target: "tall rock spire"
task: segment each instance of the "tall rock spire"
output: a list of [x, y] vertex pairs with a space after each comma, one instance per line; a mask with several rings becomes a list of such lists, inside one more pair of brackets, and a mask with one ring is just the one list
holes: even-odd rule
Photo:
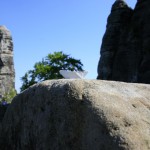
[[11, 33], [9, 31], [5, 26], [0, 26], [0, 98], [6, 93], [10, 91], [13, 88], [15, 88], [15, 84], [14, 86], [15, 80], [14, 82], [15, 78], [14, 64], [13, 57], [13, 45]]
[[116, 0], [114, 4], [112, 6], [111, 12], [108, 18], [107, 23], [106, 31], [103, 38], [101, 48], [100, 54], [101, 52], [101, 58], [98, 65], [98, 77], [96, 78], [100, 79], [111, 80], [113, 75], [114, 60], [117, 52], [118, 52], [119, 44], [121, 44], [122, 41], [120, 40], [123, 35], [123, 33], [126, 29], [127, 31], [129, 21], [132, 13], [132, 9], [128, 7], [128, 5], [122, 0]]
[[122, 8], [128, 8], [128, 7], [127, 3], [123, 0], [116, 0], [114, 4], [112, 6], [112, 10], [114, 10]]
[[111, 12], [108, 18], [107, 27], [103, 39], [100, 54], [101, 52], [101, 57], [98, 66], [98, 79], [112, 80], [129, 82], [148, 83], [150, 84], [150, 27], [150, 13], [149, 8], [150, 4], [150, 0], [138, 0], [133, 12], [123, 0], [116, 0], [112, 7]]

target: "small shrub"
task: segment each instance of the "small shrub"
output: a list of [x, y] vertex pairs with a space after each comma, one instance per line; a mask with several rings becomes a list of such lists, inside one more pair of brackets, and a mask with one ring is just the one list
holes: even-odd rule
[[17, 93], [15, 89], [13, 87], [11, 90], [3, 95], [1, 102], [1, 104], [5, 105], [9, 103], [11, 103], [12, 99], [16, 96]]

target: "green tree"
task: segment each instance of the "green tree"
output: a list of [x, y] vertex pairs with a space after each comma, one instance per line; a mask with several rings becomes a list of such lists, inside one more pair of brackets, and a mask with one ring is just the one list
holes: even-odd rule
[[76, 59], [75, 59], [69, 55], [64, 54], [61, 50], [60, 52], [54, 52], [52, 55], [51, 53], [47, 56], [40, 62], [35, 63], [34, 68], [33, 70], [29, 70], [21, 79], [23, 83], [21, 89], [20, 87], [21, 91], [22, 91], [26, 89], [30, 86], [34, 84], [45, 80], [52, 79], [59, 79], [63, 78], [61, 74], [58, 72], [61, 70], [79, 71], [83, 71], [83, 68], [82, 70], [83, 65], [80, 60]]

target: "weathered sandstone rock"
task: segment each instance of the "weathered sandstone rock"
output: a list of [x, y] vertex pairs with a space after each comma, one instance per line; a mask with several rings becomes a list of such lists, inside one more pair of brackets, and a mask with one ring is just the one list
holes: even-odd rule
[[12, 37], [10, 33], [6, 27], [4, 26], [0, 26], [0, 98], [6, 93], [10, 91], [12, 89], [16, 87], [14, 87], [15, 73], [14, 69], [13, 54], [13, 46]]
[[150, 83], [150, 43], [149, 45], [150, 39], [150, 10], [149, 12], [150, 4], [150, 0], [140, 0], [138, 1], [134, 10], [128, 7], [124, 0], [115, 0], [117, 1], [113, 4], [111, 12], [108, 18], [107, 28], [105, 34], [103, 38], [101, 49], [101, 56], [98, 67], [98, 79], [112, 80], [130, 82], [146, 83]]
[[43, 82], [32, 87], [15, 97], [12, 103], [8, 108], [6, 112], [2, 123], [2, 127], [0, 135], [0, 149], [5, 150], [80, 150], [150, 150], [150, 85], [134, 84], [123, 83], [121, 82], [93, 80], [52, 80]]

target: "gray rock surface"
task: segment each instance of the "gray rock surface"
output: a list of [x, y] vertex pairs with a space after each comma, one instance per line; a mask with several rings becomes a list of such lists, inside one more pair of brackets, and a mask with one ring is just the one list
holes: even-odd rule
[[14, 86], [15, 75], [14, 67], [13, 56], [13, 46], [12, 37], [8, 29], [4, 26], [0, 26], [0, 97], [2, 97], [5, 93], [10, 91], [12, 88], [16, 88], [14, 87], [15, 85]]
[[12, 103], [8, 108], [5, 114], [2, 124], [0, 136], [0, 149], [5, 150], [80, 150], [150, 150], [150, 85], [138, 84], [133, 84], [111, 81], [89, 80], [51, 80], [45, 81], [32, 87], [15, 97]]
[[143, 0], [138, 0], [134, 10], [128, 7], [124, 0], [116, 0], [112, 7], [111, 12], [108, 18], [107, 26], [106, 31], [103, 38], [101, 49], [101, 55], [100, 60], [98, 66], [98, 79], [111, 80], [130, 82], [146, 83], [150, 83], [150, 44], [149, 46], [150, 38], [150, 10], [149, 12], [150, 5], [150, 1], [146, 0], [142, 1]]

